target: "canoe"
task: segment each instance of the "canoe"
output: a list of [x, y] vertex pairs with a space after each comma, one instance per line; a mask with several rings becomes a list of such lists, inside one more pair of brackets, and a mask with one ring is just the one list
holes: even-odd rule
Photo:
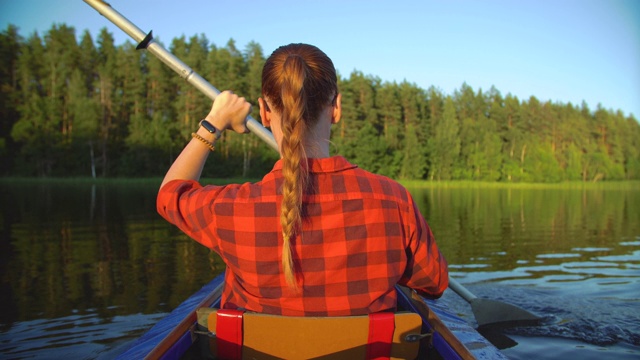
[[[421, 333], [426, 334], [431, 333], [428, 339], [421, 341], [419, 358], [430, 357], [449, 359], [507, 359], [502, 353], [464, 320], [452, 313], [443, 301], [423, 298], [405, 288], [397, 287], [398, 295], [398, 310], [419, 314], [422, 320], [422, 328]], [[224, 278], [224, 273], [219, 275], [186, 300], [139, 338], [135, 340], [123, 353], [119, 355], [117, 359], [178, 359], [183, 357], [187, 354], [197, 354], [199, 350], [194, 350], [198, 337], [195, 333], [197, 322], [196, 310], [205, 307], [219, 308]]]

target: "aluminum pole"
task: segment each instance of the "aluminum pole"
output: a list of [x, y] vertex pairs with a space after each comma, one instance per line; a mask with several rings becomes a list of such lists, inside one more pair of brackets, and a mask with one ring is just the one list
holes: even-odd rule
[[[83, 0], [131, 37], [138, 43], [138, 48], [145, 48], [177, 73], [188, 82], [199, 90], [212, 100], [215, 100], [220, 91], [194, 71], [187, 65], [161, 45], [153, 40], [151, 33], [146, 34], [139, 28], [118, 12], [103, 0]], [[246, 125], [248, 129], [259, 137], [275, 150], [278, 151], [278, 146], [271, 132], [266, 129], [257, 121], [253, 117], [249, 115], [246, 120]]]

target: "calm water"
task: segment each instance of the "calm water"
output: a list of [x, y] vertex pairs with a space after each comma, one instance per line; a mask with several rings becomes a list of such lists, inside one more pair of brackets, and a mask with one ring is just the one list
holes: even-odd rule
[[[132, 340], [225, 267], [218, 258], [165, 223], [155, 212], [155, 185], [104, 185], [0, 184], [0, 358], [113, 358]], [[509, 347], [503, 350], [508, 357], [526, 359], [602, 358], [635, 359], [640, 358], [640, 190], [468, 189], [427, 188], [411, 190], [449, 263], [452, 275], [477, 295], [514, 304], [545, 317], [545, 324], [537, 327], [505, 329]], [[459, 315], [473, 323], [473, 315], [465, 302], [448, 290], [443, 297]]]

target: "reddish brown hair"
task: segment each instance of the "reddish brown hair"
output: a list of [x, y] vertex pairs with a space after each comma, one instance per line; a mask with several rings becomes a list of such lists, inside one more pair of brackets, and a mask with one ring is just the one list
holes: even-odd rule
[[282, 264], [287, 283], [293, 288], [297, 288], [291, 245], [291, 240], [300, 235], [302, 224], [302, 198], [308, 177], [306, 156], [303, 141], [307, 130], [315, 125], [322, 110], [332, 103], [338, 92], [336, 71], [330, 58], [315, 46], [304, 44], [290, 44], [279, 48], [273, 52], [264, 65], [262, 76], [262, 95], [268, 102], [271, 109], [281, 114], [283, 139], [280, 147], [283, 164], [283, 194], [280, 219], [283, 233], [283, 243]]

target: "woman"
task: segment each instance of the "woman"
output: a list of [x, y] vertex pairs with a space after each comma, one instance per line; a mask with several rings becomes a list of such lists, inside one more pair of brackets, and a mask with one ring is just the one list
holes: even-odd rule
[[244, 99], [228, 91], [219, 95], [197, 132], [167, 173], [158, 196], [158, 210], [161, 215], [197, 241], [219, 253], [227, 265], [222, 303], [224, 308], [243, 308], [251, 311], [294, 316], [343, 316], [395, 310], [397, 298], [394, 286], [398, 283], [408, 286], [427, 296], [440, 297], [448, 284], [447, 264], [437, 247], [429, 228], [406, 189], [392, 180], [357, 168], [342, 157], [329, 155], [330, 127], [341, 119], [341, 96], [338, 91], [336, 71], [330, 59], [316, 47], [303, 44], [291, 44], [278, 49], [266, 60], [262, 76], [262, 98], [258, 99], [263, 125], [271, 128], [282, 157], [259, 183], [201, 187], [198, 181], [205, 161], [221, 132], [229, 128], [239, 133], [246, 133], [245, 119], [252, 107]]

